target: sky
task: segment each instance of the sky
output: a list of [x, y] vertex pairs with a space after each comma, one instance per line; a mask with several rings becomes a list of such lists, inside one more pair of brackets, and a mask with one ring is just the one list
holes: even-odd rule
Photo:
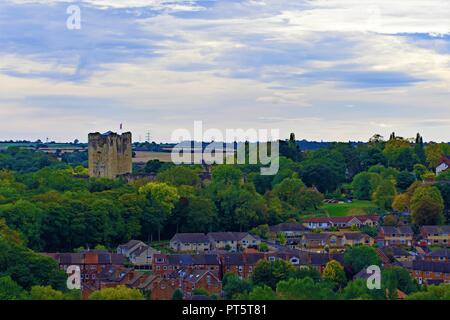
[[[413, 137], [419, 131], [426, 141], [450, 141], [450, 1], [442, 0], [294, 0], [93, 0], [75, 1], [53, 0], [1, 0], [0, 5], [0, 140], [14, 139], [69, 141], [86, 141], [89, 132], [119, 131], [120, 122], [124, 131], [131, 131], [135, 140], [145, 140], [148, 131], [152, 140], [169, 142], [173, 131], [182, 128], [193, 131], [194, 121], [203, 121], [204, 128], [233, 129], [279, 129], [281, 138], [293, 131], [298, 139], [333, 141], [366, 141], [375, 133], [388, 137], [394, 130], [398, 136]], [[67, 8], [72, 4], [80, 7], [81, 29], [67, 29]]]

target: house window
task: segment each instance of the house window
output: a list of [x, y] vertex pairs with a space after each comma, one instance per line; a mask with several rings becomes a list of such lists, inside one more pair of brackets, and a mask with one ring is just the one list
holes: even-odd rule
[[270, 256], [269, 259], [269, 261], [275, 261], [275, 257], [274, 256]]
[[167, 266], [163, 266], [163, 270], [167, 270]]
[[243, 267], [242, 266], [238, 266], [238, 272], [242, 272], [243, 271]]
[[209, 274], [207, 277], [207, 284], [210, 285], [211, 283], [211, 277]]
[[253, 272], [252, 271], [252, 266], [249, 266], [249, 273]]

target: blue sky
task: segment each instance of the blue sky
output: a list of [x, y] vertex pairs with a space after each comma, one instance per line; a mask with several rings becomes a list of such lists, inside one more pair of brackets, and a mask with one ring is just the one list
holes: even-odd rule
[[[418, 130], [427, 140], [450, 141], [450, 3], [439, 0], [358, 1], [352, 0], [202, 0], [95, 0], [75, 1], [53, 0], [5, 0], [0, 2], [0, 116], [3, 120], [0, 139], [17, 139], [86, 140], [88, 132], [114, 130], [123, 122], [124, 129], [132, 131], [136, 140], [150, 132], [155, 141], [169, 141], [172, 131], [178, 128], [192, 129], [194, 121], [202, 120], [206, 128], [279, 128], [283, 137], [294, 131], [297, 137], [313, 140], [366, 140], [376, 132], [386, 136], [393, 131], [405, 137], [413, 137]], [[81, 30], [68, 30], [66, 9], [71, 3], [81, 7]]]

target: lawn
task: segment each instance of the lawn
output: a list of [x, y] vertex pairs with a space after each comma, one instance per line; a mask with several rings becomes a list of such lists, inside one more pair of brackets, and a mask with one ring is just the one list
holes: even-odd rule
[[323, 207], [327, 212], [330, 217], [334, 217], [354, 215], [362, 215], [370, 213], [369, 210], [378, 207], [370, 201], [356, 200], [351, 203], [335, 204], [324, 204]]

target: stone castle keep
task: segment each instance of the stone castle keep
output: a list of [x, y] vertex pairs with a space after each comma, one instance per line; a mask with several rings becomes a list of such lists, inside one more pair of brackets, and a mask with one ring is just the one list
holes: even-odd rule
[[102, 134], [97, 132], [88, 134], [88, 153], [89, 173], [90, 177], [105, 178], [114, 179], [118, 176], [132, 172], [132, 135], [129, 131], [121, 135], [113, 132], [109, 132]]

